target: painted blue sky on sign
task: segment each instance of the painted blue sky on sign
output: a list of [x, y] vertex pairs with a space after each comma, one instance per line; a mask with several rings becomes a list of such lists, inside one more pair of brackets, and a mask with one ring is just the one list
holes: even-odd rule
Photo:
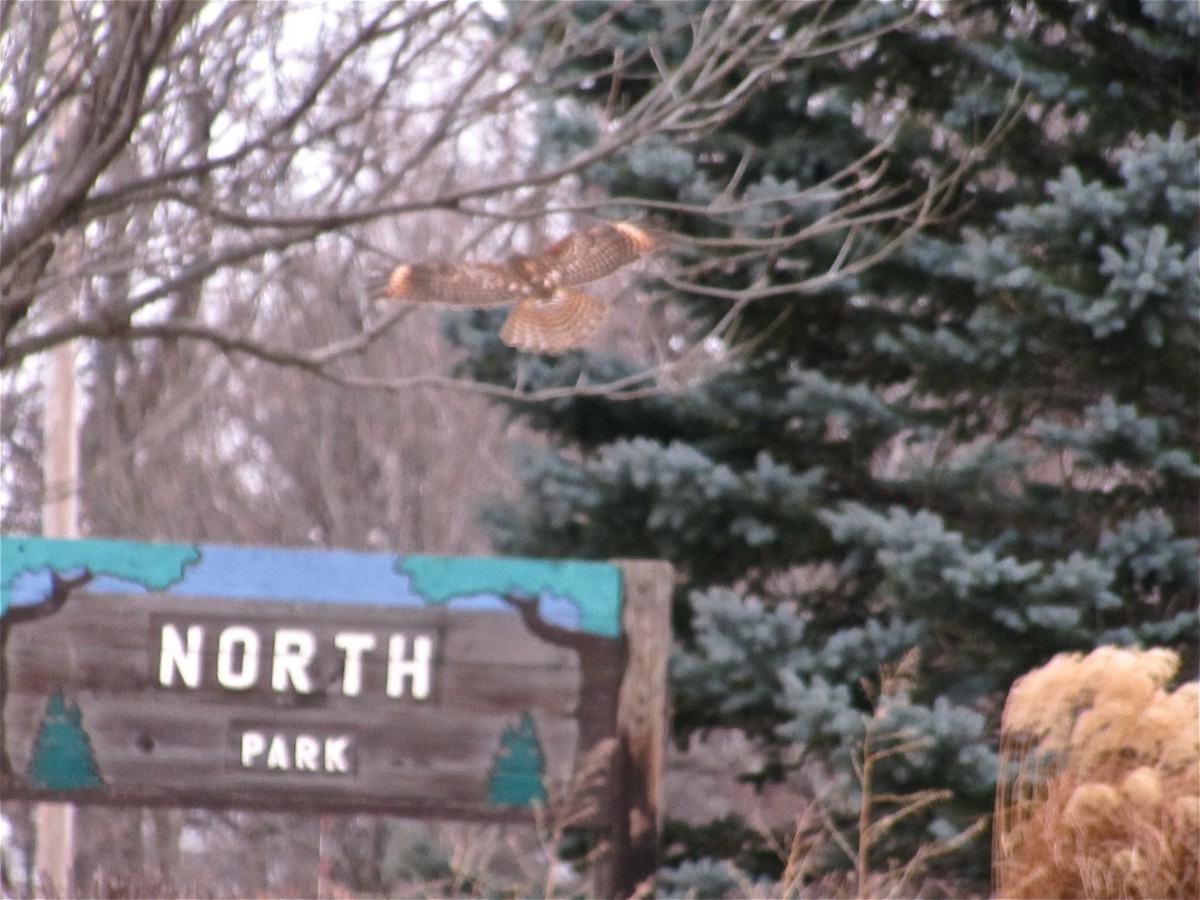
[[[512, 611], [497, 592], [513, 592], [539, 596], [541, 619], [561, 627], [611, 636], [619, 634], [619, 570], [607, 563], [499, 558], [409, 556], [361, 551], [226, 546], [210, 544], [180, 545], [108, 541], [77, 541], [3, 536], [0, 540], [0, 568], [9, 570], [3, 574], [4, 602], [19, 605], [43, 602], [51, 590], [51, 569], [68, 576], [101, 550], [121, 559], [120, 575], [99, 574], [83, 589], [90, 593], [138, 593], [156, 590], [175, 596], [215, 597], [295, 602], [318, 602], [409, 607], [439, 604], [452, 608]], [[166, 584], [149, 585], [127, 561], [145, 559], [148, 571], [167, 552], [178, 558], [181, 548], [191, 551], [177, 578]], [[102, 573], [104, 566], [88, 562], [94, 571]]]

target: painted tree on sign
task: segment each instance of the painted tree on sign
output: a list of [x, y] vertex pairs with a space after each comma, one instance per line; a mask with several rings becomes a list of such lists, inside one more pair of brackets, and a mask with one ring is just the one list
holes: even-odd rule
[[66, 702], [60, 689], [50, 697], [36, 737], [29, 769], [29, 779], [35, 786], [61, 790], [96, 787], [103, 784], [88, 736], [82, 725], [82, 714], [77, 704]]
[[182, 579], [185, 567], [199, 560], [199, 550], [190, 544], [146, 543], [101, 539], [81, 540], [0, 535], [0, 557], [3, 561], [3, 575], [0, 579], [0, 613], [5, 612], [12, 601], [12, 592], [19, 579], [38, 573], [53, 573], [65, 578], [74, 578], [83, 573], [96, 577], [105, 575], [141, 584], [149, 590], [163, 590]]
[[542, 781], [543, 755], [537, 739], [535, 724], [531, 715], [527, 712], [522, 717], [518, 725], [506, 726], [502, 735], [499, 749], [490, 772], [488, 802], [495, 805], [522, 806], [545, 800], [546, 794]]

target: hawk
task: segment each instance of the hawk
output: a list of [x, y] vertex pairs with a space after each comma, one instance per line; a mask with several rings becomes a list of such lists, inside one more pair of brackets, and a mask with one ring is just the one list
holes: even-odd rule
[[538, 255], [516, 254], [499, 263], [444, 260], [399, 266], [391, 273], [384, 293], [394, 299], [478, 307], [513, 306], [498, 334], [502, 340], [516, 349], [555, 354], [580, 347], [599, 326], [607, 311], [608, 303], [576, 288], [606, 277], [654, 249], [656, 242], [646, 230], [626, 222], [602, 224], [570, 233]]

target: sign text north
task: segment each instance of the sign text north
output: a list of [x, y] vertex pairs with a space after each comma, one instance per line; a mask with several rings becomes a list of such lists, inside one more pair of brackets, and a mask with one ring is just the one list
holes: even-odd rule
[[310, 628], [187, 622], [160, 619], [153, 623], [155, 680], [159, 687], [198, 691], [203, 688], [242, 692], [255, 688], [302, 694], [333, 690], [347, 697], [358, 697], [368, 691], [381, 693], [389, 698], [429, 699], [432, 691], [435, 650], [434, 634], [345, 630], [321, 633]]

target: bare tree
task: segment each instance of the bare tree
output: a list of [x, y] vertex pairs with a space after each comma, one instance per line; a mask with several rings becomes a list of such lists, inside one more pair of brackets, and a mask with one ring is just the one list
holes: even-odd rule
[[[296, 345], [264, 327], [263, 308], [274, 300], [282, 267], [326, 242], [340, 247], [352, 277], [339, 282], [359, 294], [337, 302], [359, 302], [368, 280], [391, 261], [368, 226], [383, 219], [418, 226], [435, 210], [459, 214], [457, 251], [484, 244], [497, 224], [611, 205], [611, 198], [555, 204], [576, 174], [624, 149], [663, 138], [678, 140], [718, 128], [761, 86], [798, 58], [865, 47], [878, 33], [850, 26], [836, 9], [785, 40], [776, 31], [790, 4], [711, 4], [695, 21], [680, 21], [691, 47], [680, 64], [659, 69], [660, 79], [629, 109], [609, 110], [596, 144], [564, 160], [541, 161], [530, 151], [534, 103], [570, 82], [569, 61], [586, 52], [608, 15], [585, 25], [558, 4], [518, 4], [508, 21], [491, 22], [475, 7], [446, 2], [355, 5], [339, 11], [174, 2], [134, 5], [83, 2], [67, 4], [7, 4], [1, 22], [6, 46], [5, 141], [0, 173], [6, 187], [0, 254], [2, 285], [0, 365], [8, 368], [74, 337], [128, 341], [191, 339], [356, 386], [395, 388], [454, 381], [426, 371], [380, 379], [344, 364], [390, 331], [405, 310], [393, 309], [350, 334]], [[843, 234], [846, 250], [831, 271], [798, 278], [785, 289], [800, 293], [861, 270], [941, 212], [959, 173], [934, 174], [922, 196], [901, 202], [876, 179], [886, 159], [883, 146], [847, 169], [790, 196], [740, 202], [821, 201], [831, 212], [800, 229], [781, 224], [774, 238], [706, 243], [710, 257], [779, 251], [821, 235]], [[46, 298], [63, 286], [92, 295], [64, 316], [51, 316]], [[735, 292], [731, 309], [780, 291], [779, 286]], [[861, 230], [890, 224], [893, 232], [883, 243], [862, 244]], [[521, 38], [535, 29], [559, 35], [526, 53]], [[733, 184], [724, 198], [697, 212], [718, 217], [731, 211]], [[497, 137], [517, 165], [492, 166]], [[82, 250], [66, 259], [60, 250], [70, 234], [79, 235]], [[230, 301], [233, 285], [250, 285], [251, 304]], [[615, 76], [641, 60], [617, 57], [609, 69]], [[684, 270], [667, 283], [699, 290]], [[93, 286], [103, 276], [115, 289], [101, 293]]]

